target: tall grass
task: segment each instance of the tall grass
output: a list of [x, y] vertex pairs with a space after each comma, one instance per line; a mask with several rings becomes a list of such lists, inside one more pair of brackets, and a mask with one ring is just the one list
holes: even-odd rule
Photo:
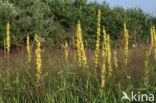
[[[145, 76], [142, 71], [143, 69], [142, 67], [143, 63], [141, 60], [139, 55], [134, 55], [136, 56], [130, 54], [130, 59], [129, 64], [135, 66], [129, 66], [126, 70], [128, 74], [124, 74], [125, 69], [122, 65], [122, 59], [119, 53], [119, 68], [118, 72], [113, 72], [112, 75], [114, 76], [111, 81], [109, 80], [105, 80], [105, 84], [104, 88], [101, 88], [100, 78], [95, 75], [94, 68], [90, 62], [89, 65], [90, 69], [86, 69], [78, 68], [71, 63], [66, 64], [64, 60], [64, 50], [59, 50], [55, 53], [56, 50], [45, 50], [47, 51], [41, 52], [42, 56], [42, 73], [40, 76], [40, 82], [36, 85], [36, 71], [35, 54], [32, 55], [33, 59], [31, 64], [24, 63], [27, 59], [26, 53], [18, 52], [20, 53], [10, 53], [10, 74], [9, 76], [5, 74], [5, 62], [0, 58], [1, 63], [0, 64], [0, 77], [1, 77], [0, 81], [0, 85], [2, 100], [5, 103], [81, 103], [91, 103], [98, 102], [107, 103], [111, 102], [116, 103], [130, 103], [127, 101], [121, 101], [122, 95], [123, 97], [122, 91], [126, 91], [129, 94], [132, 90], [135, 91], [142, 88], [144, 92], [156, 93], [154, 88], [156, 83], [155, 75], [153, 71], [154, 61], [152, 64], [152, 59], [150, 60], [148, 69], [149, 70], [149, 78], [148, 89], [144, 84], [144, 79], [140, 79]], [[143, 48], [140, 47], [136, 50], [130, 49], [130, 53], [139, 53], [140, 55], [144, 55]], [[73, 60], [72, 55], [73, 57], [72, 51], [69, 51], [69, 61]], [[88, 59], [92, 62], [94, 61], [93, 57]], [[139, 62], [135, 65], [134, 59]], [[86, 55], [94, 55], [94, 51], [92, 53]], [[128, 78], [127, 75], [131, 77], [132, 78]], [[16, 61], [13, 60], [16, 59]], [[107, 74], [106, 77], [107, 79]]]

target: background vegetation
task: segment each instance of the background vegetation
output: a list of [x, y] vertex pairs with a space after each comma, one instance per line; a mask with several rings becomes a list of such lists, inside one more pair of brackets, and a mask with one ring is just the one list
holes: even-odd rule
[[134, 38], [136, 38], [137, 42], [140, 42], [148, 38], [150, 34], [150, 29], [151, 25], [156, 25], [156, 18], [149, 15], [143, 12], [140, 8], [128, 9], [126, 10], [120, 7], [118, 7], [111, 9], [108, 3], [104, 2], [100, 4], [96, 2], [88, 2], [88, 0], [0, 0], [0, 44], [2, 48], [2, 46], [6, 32], [6, 23], [9, 21], [11, 25], [11, 45], [19, 46], [25, 44], [25, 38], [28, 33], [32, 39], [35, 33], [46, 39], [45, 45], [51, 47], [59, 47], [63, 44], [65, 40], [72, 41], [76, 31], [76, 25], [79, 19], [81, 21], [83, 32], [84, 41], [87, 42], [87, 47], [95, 47], [95, 43], [96, 39], [97, 17], [97, 12], [100, 7], [102, 13], [101, 18], [102, 18], [101, 23], [101, 27], [105, 26], [107, 33], [111, 35], [111, 39], [115, 41], [115, 46], [122, 43], [123, 36], [123, 23], [126, 22], [129, 31], [130, 37], [130, 42], [132, 43], [136, 42]]

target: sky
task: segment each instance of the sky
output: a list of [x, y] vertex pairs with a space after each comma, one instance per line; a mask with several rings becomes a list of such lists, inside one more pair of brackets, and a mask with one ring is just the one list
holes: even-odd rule
[[[144, 12], [148, 13], [153, 16], [156, 16], [156, 0], [105, 0], [106, 2], [109, 3], [110, 7], [113, 7], [120, 6], [124, 8], [142, 8]], [[99, 3], [102, 3], [104, 0], [97, 0]], [[94, 0], [88, 0], [91, 1], [96, 1]]]

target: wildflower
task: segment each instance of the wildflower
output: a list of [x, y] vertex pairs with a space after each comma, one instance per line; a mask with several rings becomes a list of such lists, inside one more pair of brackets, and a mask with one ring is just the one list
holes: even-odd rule
[[65, 58], [67, 62], [68, 60], [68, 44], [66, 40], [65, 45]]
[[10, 25], [8, 21], [6, 28], [6, 45], [8, 56], [10, 52]]
[[101, 29], [100, 28], [101, 16], [101, 12], [99, 8], [98, 13], [98, 21], [97, 34], [96, 46], [95, 55], [95, 69], [97, 67], [98, 61], [99, 50], [100, 42], [100, 35]]
[[124, 53], [125, 55], [125, 64], [127, 67], [128, 57], [128, 31], [126, 27], [126, 24], [124, 22], [124, 31], [125, 43]]
[[104, 88], [105, 84], [105, 80], [106, 80], [105, 76], [106, 72], [106, 55], [107, 49], [106, 51], [107, 45], [107, 40], [106, 35], [106, 31], [103, 27], [103, 38], [102, 51], [102, 56], [103, 60], [102, 63], [101, 76], [101, 88]]
[[111, 36], [107, 35], [107, 55], [108, 65], [109, 77], [111, 77], [112, 73], [113, 69], [112, 71], [111, 60], [111, 52], [110, 41], [110, 37]]
[[27, 52], [28, 58], [28, 62], [31, 63], [31, 57], [30, 46], [30, 42], [29, 35], [27, 35]]
[[76, 34], [77, 38], [77, 45], [76, 43], [77, 47], [78, 61], [79, 66], [82, 66], [83, 64], [83, 67], [87, 68], [87, 60], [84, 48], [82, 37], [82, 33], [81, 26], [80, 22], [78, 22], [77, 29], [77, 36]]
[[40, 47], [41, 45], [39, 39], [38, 41], [38, 36], [36, 34], [35, 39], [37, 46], [35, 51], [36, 57], [36, 76], [38, 82], [40, 80], [41, 70], [41, 51]]
[[114, 61], [115, 67], [117, 70], [118, 67], [118, 63], [117, 58], [116, 54], [117, 56], [117, 53], [114, 49]]

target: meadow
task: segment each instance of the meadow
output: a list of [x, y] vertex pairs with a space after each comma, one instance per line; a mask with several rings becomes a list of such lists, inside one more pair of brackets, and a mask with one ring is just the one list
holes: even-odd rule
[[81, 68], [77, 66], [77, 64], [73, 62], [73, 55], [71, 49], [69, 56], [69, 62], [66, 62], [63, 50], [46, 50], [43, 52], [41, 52], [42, 56], [42, 72], [40, 82], [36, 84], [36, 67], [34, 58], [31, 63], [27, 63], [27, 57], [26, 52], [19, 51], [18, 53], [14, 52], [10, 54], [10, 65], [8, 71], [6, 59], [3, 55], [0, 59], [0, 64], [1, 70], [0, 68], [1, 77], [0, 81], [1, 95], [1, 103], [108, 103], [112, 102], [117, 103], [130, 103], [127, 101], [121, 101], [122, 95], [123, 97], [122, 91], [125, 91], [130, 94], [131, 91], [136, 91], [140, 90], [143, 92], [156, 94], [155, 90], [156, 81], [155, 77], [156, 73], [154, 70], [154, 63], [152, 59], [150, 60], [150, 64], [148, 68], [151, 72], [149, 74], [150, 78], [147, 85], [145, 85], [144, 72], [145, 72], [144, 63], [144, 45], [139, 47], [130, 49], [130, 54], [128, 66], [126, 69], [123, 65], [122, 55], [120, 53], [117, 57], [119, 58], [119, 65], [118, 69], [113, 72], [113, 77], [106, 81], [105, 88], [101, 88], [100, 77], [100, 72], [101, 64], [99, 63], [98, 71], [94, 67], [93, 50], [87, 50], [87, 54], [89, 67], [88, 69]]
[[[155, 68], [156, 64], [156, 35], [154, 26], [151, 29], [151, 42], [147, 44], [146, 43], [138, 44], [134, 46], [129, 45], [128, 36], [128, 31], [126, 27], [126, 23], [124, 23], [124, 29], [123, 27], [124, 35], [124, 44], [120, 47], [116, 48], [112, 48], [110, 38], [111, 34], [107, 34], [105, 28], [100, 28], [100, 17], [101, 13], [99, 9], [98, 14], [98, 21], [97, 32], [96, 49], [85, 48], [83, 37], [80, 20], [77, 25], [77, 29], [75, 37], [75, 49], [69, 46], [68, 41], [64, 41], [64, 46], [59, 49], [52, 49], [42, 46], [42, 42], [40, 41], [39, 36], [35, 35], [33, 42], [30, 42], [28, 34], [26, 44], [21, 51], [15, 48], [10, 48], [10, 26], [7, 22], [6, 31], [6, 40], [4, 45], [4, 49], [5, 50], [1, 49], [0, 58], [0, 99], [0, 103], [130, 103], [133, 101], [123, 100], [120, 99], [123, 97], [123, 90], [131, 96], [131, 91], [145, 93], [150, 94], [148, 93], [156, 94], [156, 72]], [[100, 38], [102, 35], [101, 30], [103, 34], [102, 42]], [[147, 102], [145, 101], [138, 101], [138, 103]]]

